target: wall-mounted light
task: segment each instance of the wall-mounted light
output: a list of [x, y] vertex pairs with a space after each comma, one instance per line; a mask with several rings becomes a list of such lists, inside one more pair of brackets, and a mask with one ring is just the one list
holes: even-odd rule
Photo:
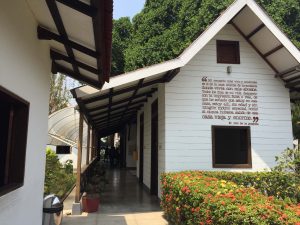
[[232, 66], [227, 66], [227, 73], [230, 74], [232, 73]]

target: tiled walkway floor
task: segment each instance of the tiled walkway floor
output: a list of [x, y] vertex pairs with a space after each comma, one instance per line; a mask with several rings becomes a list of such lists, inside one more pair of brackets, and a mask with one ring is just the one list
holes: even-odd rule
[[[101, 195], [100, 202], [100, 207], [98, 213], [85, 214], [78, 216], [64, 216], [62, 225], [135, 225], [168, 225], [167, 221], [163, 218], [163, 214], [159, 206], [159, 202], [157, 198], [149, 195], [138, 183], [136, 177], [127, 170], [109, 170], [107, 176], [109, 183], [106, 187], [106, 191]], [[67, 207], [67, 211], [69, 206], [65, 206]]]

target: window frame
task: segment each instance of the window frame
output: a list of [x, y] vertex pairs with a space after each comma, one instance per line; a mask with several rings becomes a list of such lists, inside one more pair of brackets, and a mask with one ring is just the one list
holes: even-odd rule
[[[7, 141], [9, 141], [6, 151], [10, 155], [8, 155], [6, 160], [9, 160], [8, 170], [11, 173], [15, 172], [11, 176], [8, 172], [7, 179], [18, 180], [16, 181], [11, 181], [4, 185], [0, 186], [0, 197], [5, 195], [23, 186], [24, 186], [25, 175], [26, 161], [27, 145], [28, 137], [29, 119], [30, 107], [30, 103], [24, 99], [0, 85], [0, 93], [8, 96], [9, 97], [8, 101], [12, 103], [15, 107], [19, 107], [18, 109], [14, 108], [12, 111], [18, 116], [14, 116], [14, 118], [19, 121], [15, 122], [11, 118], [9, 123], [11, 123], [10, 128], [9, 126]], [[22, 128], [22, 132], [23, 136], [17, 136], [20, 127]], [[25, 114], [23, 118], [18, 113]], [[18, 138], [18, 141], [14, 140]], [[10, 162], [16, 163], [14, 164]], [[20, 156], [21, 158], [17, 157]], [[19, 159], [15, 160], [17, 158]], [[18, 164], [18, 166], [15, 165]]]
[[[240, 64], [240, 46], [239, 41], [220, 40], [219, 40], [216, 41], [217, 55], [217, 63], [220, 64]], [[223, 55], [223, 53], [220, 48], [221, 46], [222, 45], [229, 45], [233, 46], [233, 50], [235, 51], [236, 59], [235, 61], [226, 62], [223, 60], [222, 59], [220, 55]]]
[[[252, 168], [252, 161], [251, 135], [251, 127], [249, 126], [225, 126], [213, 125], [211, 130], [212, 134], [212, 160], [213, 168]], [[215, 159], [216, 153], [216, 145], [215, 130], [219, 128], [224, 129], [224, 128], [229, 129], [243, 129], [247, 131], [247, 141], [248, 139], [247, 148], [247, 162], [249, 163], [243, 164], [217, 164]]]

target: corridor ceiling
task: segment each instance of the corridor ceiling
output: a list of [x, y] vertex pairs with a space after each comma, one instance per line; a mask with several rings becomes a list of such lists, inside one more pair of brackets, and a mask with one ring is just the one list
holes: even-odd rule
[[112, 20], [113, 0], [28, 0], [27, 2], [38, 22], [37, 31], [37, 35], [40, 40], [49, 40], [50, 48], [50, 56], [52, 60], [52, 73], [54, 74], [58, 72], [71, 77], [84, 83], [100, 89], [105, 82], [109, 82], [111, 63], [112, 33]]

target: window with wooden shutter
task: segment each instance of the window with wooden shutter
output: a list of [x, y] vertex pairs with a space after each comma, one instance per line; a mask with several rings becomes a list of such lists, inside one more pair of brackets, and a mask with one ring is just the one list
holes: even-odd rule
[[232, 64], [240, 64], [240, 53], [239, 42], [237, 41], [231, 41], [217, 40], [217, 63]]

